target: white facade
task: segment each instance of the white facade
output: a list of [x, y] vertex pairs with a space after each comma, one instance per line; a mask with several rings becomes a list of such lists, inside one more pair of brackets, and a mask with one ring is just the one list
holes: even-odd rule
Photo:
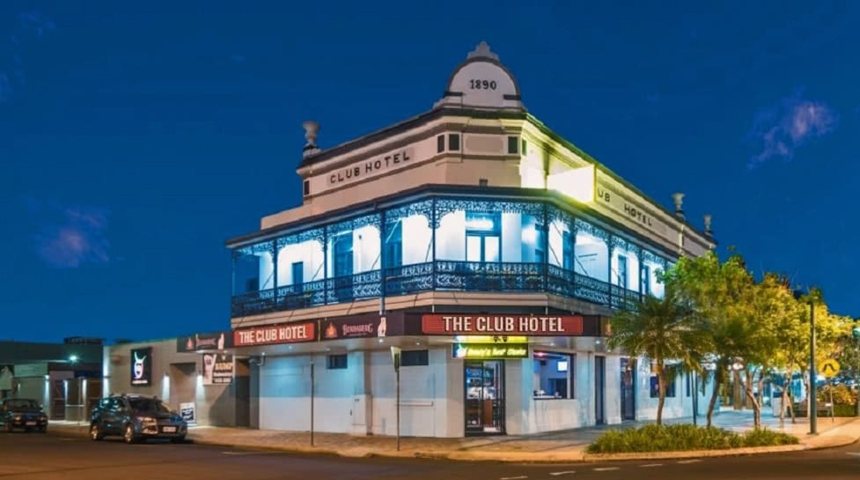
[[[683, 255], [699, 255], [714, 247], [712, 236], [691, 226], [680, 211], [668, 211], [526, 112], [516, 80], [483, 43], [454, 71], [443, 96], [429, 112], [355, 140], [321, 151], [316, 144], [316, 127], [308, 123], [308, 143], [298, 169], [304, 193], [302, 205], [262, 218], [260, 231], [227, 242], [234, 254], [234, 286], [231, 325], [247, 342], [268, 327], [299, 324], [315, 326], [314, 338], [237, 346], [235, 353], [252, 357], [252, 423], [262, 428], [305, 431], [313, 427], [316, 431], [387, 435], [395, 434], [395, 376], [389, 347], [427, 351], [426, 363], [401, 367], [401, 435], [457, 438], [472, 433], [525, 434], [654, 418], [657, 400], [651, 397], [651, 367], [641, 358], [634, 373], [624, 369], [630, 362], [619, 352], [606, 351], [602, 319], [646, 296], [664, 296], [661, 274]], [[454, 358], [460, 344], [480, 346], [470, 329], [463, 338], [428, 330], [428, 317], [441, 312], [471, 315], [553, 316], [568, 329], [519, 332], [526, 358], [503, 358], [494, 352], [482, 362]], [[688, 398], [684, 374], [664, 407], [666, 418], [692, 415], [693, 391]], [[354, 341], [336, 329], [365, 327], [359, 320], [370, 322]], [[508, 332], [483, 340], [507, 348]]]

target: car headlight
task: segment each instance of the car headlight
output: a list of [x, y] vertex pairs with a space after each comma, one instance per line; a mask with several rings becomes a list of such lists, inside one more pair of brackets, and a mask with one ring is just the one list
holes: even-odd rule
[[150, 417], [137, 417], [137, 419], [141, 424], [146, 425], [156, 424], [157, 422], [156, 418]]
[[14, 418], [15, 421], [20, 421], [22, 418], [22, 416], [20, 415], [15, 415]]

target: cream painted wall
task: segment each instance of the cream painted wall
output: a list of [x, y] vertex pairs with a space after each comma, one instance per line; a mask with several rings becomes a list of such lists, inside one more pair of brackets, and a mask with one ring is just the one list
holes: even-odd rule
[[432, 230], [430, 227], [428, 219], [422, 215], [413, 215], [402, 219], [402, 264], [407, 265], [432, 261], [433, 254], [432, 249]]
[[518, 213], [502, 213], [501, 218], [501, 238], [502, 256], [501, 260], [504, 262], [522, 262], [522, 248], [521, 244], [522, 238], [522, 215]]
[[577, 233], [576, 242], [574, 248], [574, 254], [576, 258], [575, 265], [575, 272], [581, 274], [600, 280], [607, 282], [609, 281], [608, 247], [603, 241], [585, 233]]
[[466, 257], [465, 246], [466, 241], [465, 234], [465, 211], [456, 211], [447, 214], [440, 219], [440, 225], [436, 232], [436, 258], [439, 260], [447, 260], [464, 261]]
[[308, 240], [301, 243], [287, 245], [282, 248], [278, 254], [278, 286], [292, 285], [294, 282], [292, 271], [292, 265], [296, 262], [303, 262], [303, 281], [308, 282], [324, 278], [323, 265], [323, 249], [321, 243], [315, 240]]

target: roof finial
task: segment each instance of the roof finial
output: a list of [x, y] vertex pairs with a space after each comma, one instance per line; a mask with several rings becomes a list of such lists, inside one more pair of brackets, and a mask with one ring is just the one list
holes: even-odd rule
[[486, 41], [481, 41], [476, 47], [473, 51], [468, 53], [467, 58], [488, 58], [499, 61], [498, 55], [492, 52], [489, 45]]
[[302, 123], [305, 130], [306, 143], [303, 149], [303, 156], [308, 156], [319, 152], [319, 149], [316, 143], [316, 141], [320, 126], [318, 122], [312, 120], [308, 120]]

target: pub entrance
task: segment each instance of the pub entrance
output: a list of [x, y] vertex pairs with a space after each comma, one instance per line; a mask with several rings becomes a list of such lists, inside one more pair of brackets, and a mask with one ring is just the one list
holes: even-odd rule
[[464, 360], [465, 396], [465, 432], [466, 436], [477, 435], [499, 435], [505, 433], [505, 407], [504, 370], [504, 360]]
[[636, 376], [635, 359], [624, 357], [620, 359], [621, 379], [621, 408], [622, 420], [635, 420], [635, 394]]

